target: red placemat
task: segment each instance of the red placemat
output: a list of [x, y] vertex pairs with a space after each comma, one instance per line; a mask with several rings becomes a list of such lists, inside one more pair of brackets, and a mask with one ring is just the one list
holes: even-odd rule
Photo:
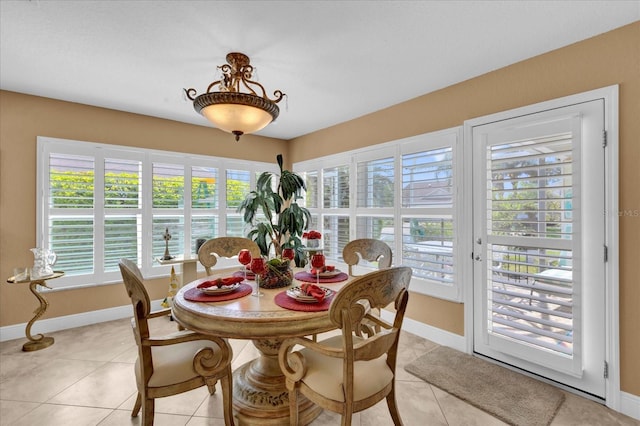
[[[332, 283], [344, 281], [349, 278], [348, 274], [342, 272], [336, 276], [328, 277], [320, 277], [319, 282], [322, 283]], [[294, 278], [300, 281], [315, 283], [317, 282], [316, 276], [306, 271], [297, 272], [294, 276]]]
[[275, 303], [279, 306], [290, 310], [310, 312], [325, 311], [329, 309], [333, 296], [326, 298], [321, 302], [315, 303], [309, 303], [299, 302], [292, 298], [287, 295], [285, 290], [277, 294], [274, 298]]
[[184, 293], [184, 298], [187, 300], [197, 302], [216, 302], [232, 300], [246, 296], [252, 292], [252, 288], [250, 284], [241, 283], [238, 289], [229, 293], [224, 294], [220, 295], [208, 295], [204, 293], [199, 289], [195, 287], [188, 290]]
[[[233, 273], [232, 276], [237, 277], [243, 277], [244, 279], [244, 272], [242, 271], [237, 271]], [[255, 280], [255, 274], [251, 273], [247, 273], [246, 278], [246, 280]]]

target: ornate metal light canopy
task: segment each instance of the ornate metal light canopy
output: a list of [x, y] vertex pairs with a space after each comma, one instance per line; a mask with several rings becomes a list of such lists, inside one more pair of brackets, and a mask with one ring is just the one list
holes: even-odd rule
[[206, 92], [196, 97], [197, 92], [194, 88], [184, 89], [187, 97], [193, 101], [194, 109], [205, 117], [217, 127], [223, 130], [234, 134], [237, 142], [242, 134], [256, 133], [278, 117], [279, 111], [277, 104], [285, 95], [279, 90], [274, 91], [274, 99], [270, 99], [266, 94], [264, 87], [258, 82], [251, 80], [254, 68], [250, 64], [250, 60], [247, 55], [236, 52], [227, 53], [226, 59], [228, 64], [216, 67], [222, 71], [222, 78], [211, 83], [208, 87]]

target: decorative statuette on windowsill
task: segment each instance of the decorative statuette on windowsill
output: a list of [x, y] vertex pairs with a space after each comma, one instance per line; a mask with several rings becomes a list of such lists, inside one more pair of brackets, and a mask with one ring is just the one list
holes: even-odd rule
[[164, 234], [163, 233], [163, 238], [165, 241], [165, 250], [164, 255], [161, 260], [170, 260], [174, 258], [174, 256], [170, 255], [169, 252], [169, 241], [171, 240], [172, 236], [169, 232], [167, 227]]

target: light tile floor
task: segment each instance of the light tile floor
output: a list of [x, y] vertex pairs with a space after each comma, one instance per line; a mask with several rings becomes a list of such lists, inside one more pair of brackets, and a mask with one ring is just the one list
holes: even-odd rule
[[[140, 425], [140, 418], [129, 417], [136, 395], [133, 367], [137, 354], [128, 318], [47, 334], [55, 338], [55, 345], [40, 351], [27, 353], [20, 350], [26, 339], [21, 339], [0, 343], [0, 426], [87, 426], [94, 425], [107, 426]], [[404, 366], [421, 355], [435, 348], [437, 344], [404, 332], [401, 338], [397, 371], [398, 402], [405, 425], [505, 425], [501, 421], [404, 371]], [[220, 391], [210, 397], [205, 387], [183, 394], [156, 400], [155, 426], [223, 426]], [[551, 426], [578, 425], [640, 425], [637, 421], [610, 410], [602, 405], [568, 393]], [[355, 415], [352, 424], [363, 426], [385, 426], [393, 424], [384, 401], [375, 406]], [[233, 339], [234, 368], [256, 357], [258, 353], [250, 342]], [[325, 411], [312, 425], [323, 426], [340, 424], [339, 415]], [[159, 334], [174, 332], [176, 324], [165, 319], [154, 319], [154, 331]]]

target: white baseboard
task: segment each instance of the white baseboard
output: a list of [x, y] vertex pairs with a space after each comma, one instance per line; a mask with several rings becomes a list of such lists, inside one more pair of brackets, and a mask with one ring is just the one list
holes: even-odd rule
[[[127, 305], [95, 311], [41, 320], [36, 321], [32, 327], [31, 334], [35, 336], [39, 333], [45, 334], [57, 331], [119, 319], [132, 317], [132, 305]], [[22, 338], [25, 338], [25, 330], [27, 323], [23, 323], [9, 326], [0, 327], [0, 342]], [[159, 300], [151, 302], [151, 310], [159, 310], [161, 301]]]
[[620, 392], [620, 413], [624, 414], [637, 420], [640, 420], [640, 396], [635, 395], [623, 392]]
[[[418, 321], [405, 317], [403, 321], [402, 329], [408, 332], [431, 341], [440, 345], [450, 347], [464, 353], [466, 349], [464, 336], [462, 336], [422, 323]], [[393, 314], [388, 311], [382, 310], [381, 313], [381, 317], [387, 321], [393, 321]]]

